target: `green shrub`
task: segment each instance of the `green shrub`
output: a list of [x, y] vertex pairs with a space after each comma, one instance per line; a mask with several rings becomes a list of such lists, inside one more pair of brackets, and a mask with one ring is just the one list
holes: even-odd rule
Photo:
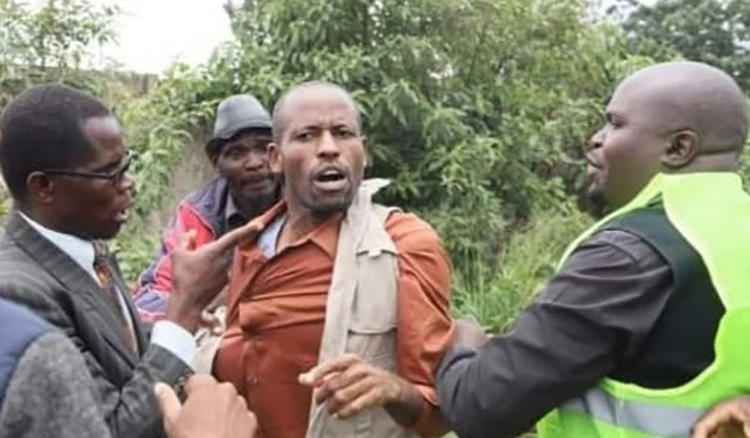
[[564, 210], [556, 209], [536, 212], [530, 221], [511, 237], [498, 259], [496, 266], [488, 266], [479, 259], [469, 264], [466, 269], [456, 272], [454, 283], [454, 313], [458, 315], [473, 315], [489, 330], [496, 333], [504, 331], [522, 308], [528, 304], [535, 294], [554, 273], [559, 259], [569, 243], [593, 222], [591, 218], [575, 209]]

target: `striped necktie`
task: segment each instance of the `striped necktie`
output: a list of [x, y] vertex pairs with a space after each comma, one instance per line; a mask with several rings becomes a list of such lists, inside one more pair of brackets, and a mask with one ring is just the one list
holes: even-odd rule
[[94, 241], [93, 244], [95, 254], [93, 267], [98, 279], [105, 299], [111, 307], [123, 329], [125, 337], [129, 347], [134, 353], [138, 354], [138, 350], [134, 328], [129, 322], [124, 313], [123, 307], [121, 304], [121, 297], [114, 279], [108, 249], [105, 242], [100, 241]]

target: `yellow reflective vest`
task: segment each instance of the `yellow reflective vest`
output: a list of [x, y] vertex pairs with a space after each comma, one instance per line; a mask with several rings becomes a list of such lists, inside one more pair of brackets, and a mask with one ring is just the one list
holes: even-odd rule
[[743, 189], [739, 175], [727, 171], [674, 175], [659, 174], [630, 203], [611, 214], [585, 232], [571, 244], [562, 259], [561, 264], [581, 241], [611, 222], [635, 213], [655, 199], [661, 199], [668, 220], [702, 258], [712, 282], [726, 311], [720, 322], [714, 341], [715, 361], [697, 376], [679, 387], [663, 389], [651, 389], [606, 378], [582, 395], [564, 403], [542, 419], [537, 428], [540, 438], [567, 437], [617, 437], [626, 438], [687, 436], [696, 419], [715, 404], [729, 397], [750, 392], [750, 348], [745, 336], [750, 335], [750, 197]]

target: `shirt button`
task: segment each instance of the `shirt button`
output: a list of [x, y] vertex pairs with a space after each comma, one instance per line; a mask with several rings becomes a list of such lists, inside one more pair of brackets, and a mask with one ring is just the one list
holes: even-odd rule
[[258, 382], [258, 378], [254, 375], [251, 375], [247, 376], [246, 380], [249, 385], [256, 385]]

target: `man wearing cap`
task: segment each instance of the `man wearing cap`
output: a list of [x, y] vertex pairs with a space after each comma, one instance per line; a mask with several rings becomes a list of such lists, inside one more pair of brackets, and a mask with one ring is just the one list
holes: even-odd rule
[[185, 197], [179, 204], [164, 233], [161, 247], [149, 267], [139, 276], [134, 294], [134, 301], [143, 320], [151, 322], [163, 319], [172, 280], [170, 254], [177, 242], [179, 232], [193, 228], [196, 234], [196, 245], [203, 245], [240, 226], [262, 213], [279, 198], [279, 178], [270, 171], [265, 151], [271, 140], [271, 119], [267, 111], [256, 98], [248, 94], [230, 96], [218, 105], [213, 137], [205, 145], [206, 154], [219, 173], [218, 177], [205, 186]]

